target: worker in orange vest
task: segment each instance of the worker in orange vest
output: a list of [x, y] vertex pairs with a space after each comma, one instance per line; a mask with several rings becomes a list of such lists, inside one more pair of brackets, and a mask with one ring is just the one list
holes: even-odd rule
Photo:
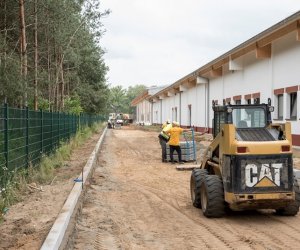
[[173, 154], [175, 150], [178, 154], [179, 164], [183, 164], [181, 152], [180, 143], [180, 138], [181, 134], [185, 131], [189, 131], [191, 129], [184, 129], [180, 127], [178, 122], [174, 121], [172, 123], [172, 127], [164, 131], [170, 135], [169, 143], [168, 141], [170, 148], [170, 155], [171, 163], [173, 164], [175, 163], [173, 158]]

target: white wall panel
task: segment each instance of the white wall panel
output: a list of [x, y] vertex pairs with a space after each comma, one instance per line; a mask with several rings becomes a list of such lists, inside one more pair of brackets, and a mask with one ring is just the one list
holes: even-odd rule
[[208, 84], [201, 84], [196, 86], [196, 106], [194, 110], [195, 123], [194, 125], [198, 127], [203, 127], [201, 128], [207, 127], [207, 110], [210, 104], [209, 105], [209, 101], [207, 98], [207, 90]]
[[[256, 59], [255, 50], [239, 58], [239, 70], [234, 71], [230, 71], [228, 64], [223, 66], [223, 76], [210, 79], [208, 85], [204, 84], [199, 84], [192, 88], [172, 96], [166, 97], [161, 102], [163, 106], [161, 110], [159, 101], [153, 104], [153, 112], [158, 114], [158, 122], [153, 113], [153, 123], [161, 123], [160, 116], [164, 122], [167, 118], [172, 119], [172, 109], [177, 108], [178, 121], [184, 126], [189, 125], [188, 108], [190, 104], [192, 108], [191, 125], [198, 127], [206, 127], [207, 115], [209, 115], [209, 126], [212, 127], [213, 112], [211, 106], [212, 100], [218, 100], [218, 104], [222, 105], [223, 99], [230, 98], [233, 104], [233, 97], [241, 95], [241, 101], [245, 104], [244, 96], [260, 92], [260, 103], [267, 103], [268, 98], [273, 98], [272, 102], [274, 105], [274, 89], [284, 88], [293, 86], [300, 85], [300, 42], [296, 40], [296, 33], [293, 32], [277, 40], [272, 43], [272, 58]], [[292, 134], [300, 134], [299, 117], [300, 119], [300, 91], [298, 91], [297, 121], [292, 121]], [[210, 93], [207, 101], [206, 99], [206, 91]], [[284, 106], [286, 107], [286, 95], [285, 93]]]
[[289, 34], [278, 41], [274, 42], [273, 47], [273, 81], [275, 89], [285, 87], [296, 85], [300, 84], [300, 42], [296, 40], [296, 35], [294, 31], [293, 33]]

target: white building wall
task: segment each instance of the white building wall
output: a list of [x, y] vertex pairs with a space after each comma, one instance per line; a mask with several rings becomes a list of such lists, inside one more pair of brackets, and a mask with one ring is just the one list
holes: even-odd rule
[[[293, 32], [280, 39], [273, 44], [273, 52], [272, 63], [273, 69], [272, 73], [273, 81], [273, 88], [276, 89], [290, 87], [295, 86], [300, 84], [300, 42], [295, 39], [297, 33]], [[300, 113], [300, 93], [298, 90], [297, 95], [297, 120], [291, 121], [292, 127], [292, 134], [300, 134], [300, 125], [299, 121]], [[285, 118], [288, 118], [288, 96], [285, 92], [284, 97], [284, 101], [283, 121], [285, 121]], [[273, 99], [277, 98], [273, 94]]]
[[172, 116], [172, 109], [174, 101], [174, 97], [172, 95], [171, 97], [167, 97], [163, 100], [165, 108], [164, 111], [163, 121], [161, 122], [165, 122], [168, 118], [170, 120]]
[[195, 121], [195, 126], [198, 127], [203, 128], [203, 129], [208, 127], [208, 120], [207, 122], [208, 117], [209, 107], [211, 107], [210, 104], [208, 96], [208, 84], [200, 84], [196, 86], [196, 98]]
[[188, 95], [188, 91], [184, 91], [186, 92], [181, 92], [181, 99], [180, 116], [180, 125], [185, 126], [187, 126], [187, 114], [188, 104], [190, 104], [189, 102]]
[[[173, 98], [173, 111], [171, 119], [174, 120], [176, 120], [178, 123], [180, 119], [180, 93], [176, 93], [176, 94]], [[176, 112], [175, 110], [176, 108]]]
[[212, 79], [209, 82], [209, 112], [209, 127], [212, 128], [212, 122], [213, 116], [212, 103], [213, 99], [215, 101], [217, 100], [219, 105], [222, 105], [224, 97], [224, 92], [223, 79], [222, 77], [218, 77], [220, 78]]
[[154, 102], [153, 105], [153, 123], [156, 124], [161, 124], [161, 120], [160, 119], [161, 115], [160, 110], [160, 101], [156, 101], [158, 102]]
[[148, 100], [144, 100], [142, 101], [136, 105], [136, 123], [148, 125], [152, 124], [151, 123], [152, 110], [151, 105], [152, 105]]
[[[223, 76], [210, 80], [210, 106], [212, 100], [218, 100], [219, 105], [223, 103], [223, 99], [230, 98], [232, 101], [233, 96], [242, 95], [242, 103], [245, 103], [244, 95], [260, 92], [260, 103], [267, 103], [269, 97], [272, 99], [272, 105], [276, 104], [276, 98], [274, 95], [274, 89], [284, 88], [299, 85], [300, 81], [300, 45], [299, 41], [296, 41], [296, 33], [293, 32], [280, 39], [272, 43], [272, 54], [271, 58], [261, 59], [256, 59], [255, 52], [249, 53], [242, 57], [242, 70], [230, 72], [228, 70], [224, 72]], [[299, 120], [297, 121], [292, 121], [292, 134], [300, 134]], [[284, 94], [284, 117], [287, 118], [287, 94]], [[298, 100], [297, 117], [300, 118], [300, 94], [298, 90]], [[210, 116], [210, 128], [212, 125], [213, 113], [211, 111]], [[224, 68], [228, 68], [227, 64]]]
[[272, 59], [273, 69], [273, 77], [274, 89], [279, 88], [292, 86], [300, 83], [300, 42], [296, 40], [296, 34], [297, 33], [293, 32], [289, 34], [273, 43], [273, 55]]
[[[245, 95], [252, 95], [256, 93], [260, 93], [260, 103], [267, 103], [269, 97], [272, 99], [272, 104], [277, 106], [276, 97], [273, 90], [296, 86], [300, 86], [300, 42], [296, 40], [296, 32], [293, 32], [279, 39], [275, 40], [272, 44], [271, 58], [257, 59], [254, 51], [242, 56], [238, 60], [242, 70], [228, 71], [229, 65], [223, 65], [223, 76], [209, 79], [209, 85], [203, 84], [199, 84], [185, 91], [163, 99], [153, 104], [153, 123], [161, 123], [168, 119], [174, 119], [174, 110], [177, 106], [177, 120], [184, 126], [189, 126], [188, 105], [191, 105], [192, 113], [191, 125], [196, 127], [203, 128], [207, 127], [207, 122], [209, 122], [209, 127], [212, 128], [213, 111], [212, 110], [212, 100], [216, 100], [222, 105], [224, 99], [231, 98], [231, 103], [234, 105], [233, 96], [241, 96], [241, 103], [246, 104]], [[300, 136], [300, 91], [297, 89], [297, 120], [291, 121], [292, 125], [292, 134]], [[289, 94], [284, 93], [284, 110], [282, 122], [286, 122], [286, 118], [288, 118], [289, 98]], [[275, 111], [273, 118], [277, 119]], [[209, 92], [208, 101], [206, 98]]]
[[[182, 126], [191, 126], [189, 125], [196, 127], [203, 128], [207, 127], [207, 108], [206, 108], [208, 104], [207, 95], [207, 85], [205, 84], [200, 84], [192, 88], [185, 90], [187, 91], [181, 92], [181, 107], [179, 113], [181, 110], [181, 114], [180, 118], [182, 118], [177, 120], [180, 121], [180, 122]], [[191, 108], [191, 120], [190, 122], [189, 111], [189, 104]], [[179, 97], [177, 102], [179, 106]]]
[[215, 79], [210, 79], [210, 100], [218, 100], [218, 104], [223, 104], [223, 99], [230, 98], [233, 105], [233, 96], [242, 95], [242, 103], [245, 103], [244, 95], [260, 92], [261, 103], [265, 102], [266, 104], [268, 98], [272, 96], [271, 91], [272, 87], [270, 69], [270, 59], [256, 59], [254, 51], [246, 55], [243, 59], [243, 68], [242, 70], [230, 72], [230, 71], [224, 72], [223, 76]]

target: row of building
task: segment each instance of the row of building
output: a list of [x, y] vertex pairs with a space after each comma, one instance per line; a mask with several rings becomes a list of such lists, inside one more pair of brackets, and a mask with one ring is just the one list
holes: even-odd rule
[[293, 145], [300, 146], [300, 101], [298, 97], [300, 89], [300, 11], [299, 11], [255, 36], [201, 67], [168, 86], [150, 88], [132, 101], [132, 105], [136, 107], [136, 122], [147, 125], [156, 124], [161, 124], [167, 119], [177, 120], [184, 127], [194, 127], [197, 132], [211, 132], [213, 115], [212, 106], [213, 101], [219, 104], [228, 103], [235, 104], [266, 103], [270, 97], [274, 106], [273, 121], [282, 122], [290, 121], [292, 125], [292, 131]]

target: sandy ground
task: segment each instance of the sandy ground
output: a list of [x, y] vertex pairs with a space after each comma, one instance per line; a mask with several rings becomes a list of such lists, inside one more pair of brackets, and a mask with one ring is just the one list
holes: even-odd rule
[[[295, 217], [281, 217], [273, 215], [272, 211], [266, 211], [235, 213], [220, 219], [208, 219], [203, 216], [200, 210], [193, 207], [191, 203], [189, 187], [190, 171], [177, 171], [174, 165], [167, 163], [162, 163], [160, 157], [161, 153], [156, 132], [123, 128], [119, 130], [109, 130], [99, 157], [99, 164], [96, 168], [92, 177], [89, 181], [81, 215], [76, 225], [73, 245], [68, 249], [203, 249], [299, 249], [300, 235], [300, 214]], [[0, 249], [39, 249], [61, 208], [73, 185], [73, 179], [77, 177], [93, 149], [100, 135], [96, 134], [85, 144], [73, 153], [70, 161], [57, 171], [55, 179], [52, 184], [43, 186], [44, 192], [36, 190], [27, 194], [23, 201], [11, 207], [0, 227]], [[198, 147], [198, 159], [209, 141], [202, 141]], [[211, 140], [209, 136], [205, 135], [205, 140]], [[298, 168], [300, 160], [295, 158]], [[296, 155], [300, 155], [299, 150]]]
[[81, 216], [77, 222], [74, 246], [69, 249], [299, 249], [300, 237], [300, 215], [293, 217], [281, 217], [274, 215], [272, 211], [258, 211], [234, 213], [219, 219], [208, 219], [202, 215], [201, 210], [194, 208], [191, 203], [189, 187], [190, 171], [177, 171], [173, 165], [161, 162], [159, 145], [157, 139], [157, 133], [138, 130], [109, 130], [100, 155], [99, 164], [96, 168], [86, 195]]
[[10, 207], [9, 211], [4, 218], [4, 222], [0, 224], [0, 249], [23, 249], [28, 250], [39, 249], [47, 235], [61, 209], [73, 186], [74, 182], [73, 180], [78, 177], [82, 169], [100, 137], [100, 133], [93, 135], [84, 145], [73, 151], [70, 161], [65, 162], [64, 166], [56, 171], [55, 176], [49, 183], [49, 185], [42, 186], [43, 192], [34, 189], [30, 191], [23, 197], [23, 201]]

